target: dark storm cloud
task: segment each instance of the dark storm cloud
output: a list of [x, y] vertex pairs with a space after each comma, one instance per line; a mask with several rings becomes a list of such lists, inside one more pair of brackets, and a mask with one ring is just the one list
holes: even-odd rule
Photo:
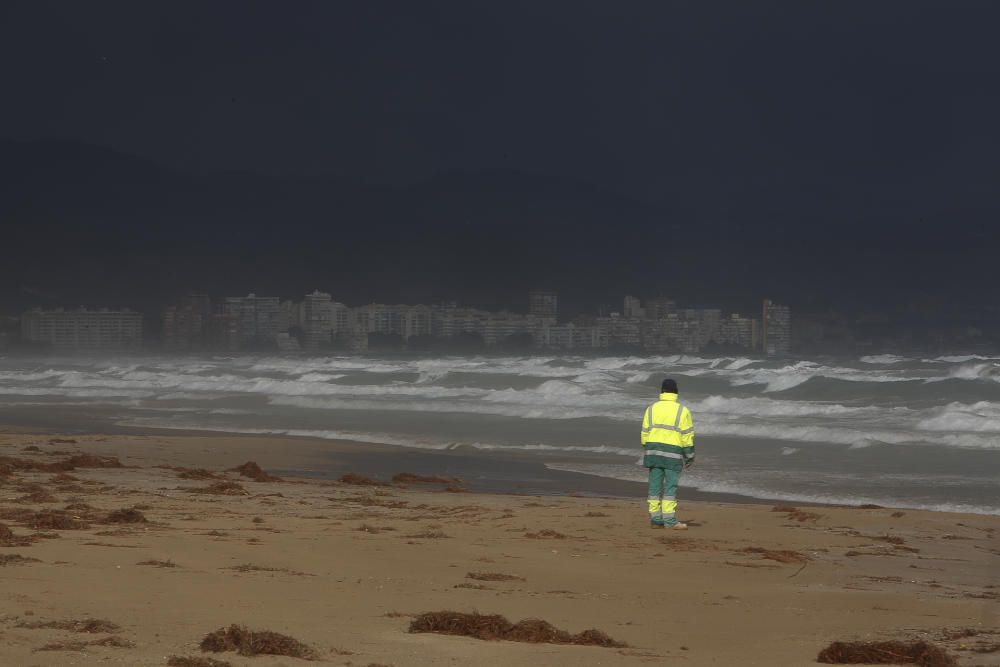
[[[656, 278], [660, 249], [685, 236], [699, 253], [675, 262], [676, 289], [710, 298], [738, 283], [753, 293], [782, 290], [791, 282], [851, 300], [888, 274], [907, 288], [948, 287], [950, 279], [977, 286], [987, 276], [982, 254], [995, 247], [1000, 144], [999, 48], [994, 37], [1000, 6], [989, 2], [334, 2], [84, 3], [32, 1], [0, 4], [0, 135], [19, 140], [65, 138], [133, 153], [193, 174], [236, 169], [274, 179], [305, 178], [334, 183], [414, 187], [383, 218], [414, 214], [429, 233], [481, 246], [459, 223], [501, 226], [491, 218], [520, 216], [523, 229], [549, 225], [551, 245], [516, 248], [498, 230], [489, 241], [520, 255], [532, 280], [551, 268], [564, 284], [593, 278], [580, 265], [610, 254], [601, 223], [644, 240], [641, 252], [630, 251], [633, 236], [618, 238], [604, 267], [610, 294]], [[518, 193], [476, 200], [469, 181], [437, 183], [428, 195], [420, 185], [436, 175], [498, 169], [533, 174], [540, 182], [493, 180], [488, 188], [516, 188]], [[293, 198], [294, 208], [255, 206], [275, 219], [328, 220], [331, 214], [319, 196]], [[578, 207], [545, 217], [533, 194], [542, 190], [550, 202], [578, 198]], [[463, 257], [473, 268], [481, 258], [454, 240], [440, 261]], [[556, 266], [568, 238], [579, 249], [576, 261]], [[309, 233], [333, 239], [344, 232], [305, 221]], [[545, 181], [592, 183], [586, 194]], [[858, 277], [851, 288], [835, 276], [846, 265]], [[456, 188], [474, 203], [448, 210]], [[267, 235], [263, 214], [244, 223]], [[643, 211], [614, 203], [607, 195], [632, 199]], [[949, 267], [944, 282], [925, 267]]]
[[369, 179], [411, 181], [439, 170], [505, 166], [571, 174], [658, 200], [691, 186], [706, 196], [735, 187], [738, 201], [777, 182], [803, 183], [832, 198], [829, 185], [860, 186], [877, 175], [904, 189], [920, 176], [957, 180], [952, 170], [979, 167], [998, 146], [993, 120], [1000, 105], [995, 84], [1000, 61], [991, 30], [1000, 12], [988, 3], [689, 3], [560, 3], [374, 2], [348, 3], [29, 3], [8, 4], [1, 39], [7, 95], [2, 118], [6, 134], [20, 138], [63, 136], [107, 144], [188, 167], [248, 169], [295, 175], [360, 174]]

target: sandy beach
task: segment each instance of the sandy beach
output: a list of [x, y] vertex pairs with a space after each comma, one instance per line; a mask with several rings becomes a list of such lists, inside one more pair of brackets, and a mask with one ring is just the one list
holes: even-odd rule
[[[169, 664], [316, 665], [809, 665], [835, 640], [927, 639], [953, 653], [963, 665], [999, 665], [1000, 541], [997, 517], [881, 508], [801, 507], [693, 501], [682, 498], [681, 515], [692, 524], [687, 533], [649, 529], [640, 499], [472, 491], [467, 479], [390, 482], [396, 472], [434, 476], [434, 471], [397, 469], [391, 461], [354, 471], [362, 445], [293, 439], [169, 435], [6, 433], [0, 440], [0, 665], [165, 665]], [[622, 647], [487, 640], [409, 630], [420, 614], [443, 611], [502, 615], [512, 623], [538, 617], [573, 635], [595, 627]], [[304, 658], [201, 651], [205, 636], [234, 624], [288, 635], [308, 647]], [[307, 471], [332, 466], [382, 483], [378, 485], [309, 478]], [[252, 460], [281, 481], [259, 481], [231, 469]], [[184, 657], [220, 660], [183, 663]], [[295, 478], [280, 471], [305, 471]]]

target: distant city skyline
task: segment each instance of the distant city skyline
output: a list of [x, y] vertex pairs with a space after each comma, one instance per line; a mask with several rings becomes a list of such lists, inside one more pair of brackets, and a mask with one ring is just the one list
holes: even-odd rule
[[[590, 310], [565, 312], [562, 293], [555, 290], [528, 290], [516, 306], [495, 308], [443, 299], [409, 302], [337, 301], [331, 293], [314, 289], [288, 298], [250, 292], [251, 311], [245, 311], [248, 296], [226, 297], [198, 292], [174, 300], [170, 306], [139, 309], [93, 302], [87, 312], [106, 310], [139, 313], [147, 346], [175, 350], [216, 348], [236, 350], [241, 343], [289, 352], [328, 349], [332, 331], [358, 330], [378, 336], [387, 333], [400, 334], [407, 345], [411, 334], [451, 340], [467, 322], [480, 322], [469, 330], [487, 348], [505, 345], [506, 337], [531, 334], [532, 342], [519, 341], [517, 345], [544, 348], [626, 348], [693, 352], [706, 347], [757, 350], [783, 356], [790, 351], [807, 354], [867, 350], [1000, 349], [1000, 323], [987, 318], [978, 326], [959, 319], [930, 323], [918, 313], [894, 322], [890, 310], [854, 316], [837, 312], [803, 313], [773, 298], [739, 310], [656, 295], [622, 295], [617, 304], [606, 303]], [[0, 314], [0, 347], [15, 345], [23, 330], [21, 313]], [[368, 341], [353, 335], [331, 341], [341, 351], [364, 352]], [[463, 313], [453, 324], [443, 324], [440, 312]], [[555, 327], [543, 328], [535, 325], [556, 311]], [[30, 310], [73, 312], [80, 309], [36, 306]], [[386, 328], [385, 322], [406, 323], [402, 325]], [[795, 312], [795, 327], [790, 326], [791, 312]], [[392, 345], [391, 341], [379, 340], [377, 345]], [[266, 335], [255, 333], [260, 326]]]
[[[208, 294], [190, 294], [162, 311], [160, 334], [151, 348], [168, 352], [231, 352], [272, 350], [285, 353], [366, 353], [369, 349], [450, 350], [500, 349], [586, 351], [609, 349], [647, 353], [699, 353], [705, 350], [737, 351], [768, 356], [787, 356], [791, 351], [791, 320], [789, 308], [764, 299], [763, 317], [748, 317], [714, 308], [678, 308], [675, 301], [661, 296], [642, 300], [629, 295], [622, 298], [623, 309], [560, 319], [557, 290], [530, 289], [523, 309], [492, 311], [453, 304], [372, 304], [350, 307], [333, 299], [331, 294], [315, 290], [294, 301], [266, 295], [228, 296], [213, 300]], [[35, 309], [20, 316], [20, 345], [58, 351], [137, 350], [143, 346], [143, 315], [127, 309]]]

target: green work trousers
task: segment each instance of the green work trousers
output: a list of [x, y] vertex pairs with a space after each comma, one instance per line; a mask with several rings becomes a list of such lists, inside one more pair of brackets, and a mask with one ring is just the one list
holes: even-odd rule
[[650, 467], [649, 472], [648, 501], [648, 510], [651, 523], [659, 525], [672, 526], [677, 523], [676, 514], [677, 503], [676, 498], [677, 490], [682, 468], [664, 467]]

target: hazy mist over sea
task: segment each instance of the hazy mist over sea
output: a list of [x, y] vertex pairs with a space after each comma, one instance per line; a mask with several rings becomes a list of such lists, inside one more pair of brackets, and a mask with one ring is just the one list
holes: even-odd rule
[[61, 413], [86, 413], [94, 430], [102, 425], [300, 435], [431, 449], [496, 450], [532, 456], [552, 468], [642, 482], [646, 472], [639, 464], [639, 420], [645, 405], [656, 397], [663, 376], [678, 378], [684, 402], [695, 412], [698, 463], [683, 481], [689, 487], [770, 499], [851, 503], [991, 513], [1000, 512], [1000, 358], [971, 355], [912, 358], [884, 355], [849, 359], [767, 360], [681, 356], [645, 357], [582, 357], [555, 355], [539, 357], [339, 358], [228, 357], [202, 358], [0, 358], [0, 420], [15, 424], [26, 412], [43, 408], [56, 424]]

